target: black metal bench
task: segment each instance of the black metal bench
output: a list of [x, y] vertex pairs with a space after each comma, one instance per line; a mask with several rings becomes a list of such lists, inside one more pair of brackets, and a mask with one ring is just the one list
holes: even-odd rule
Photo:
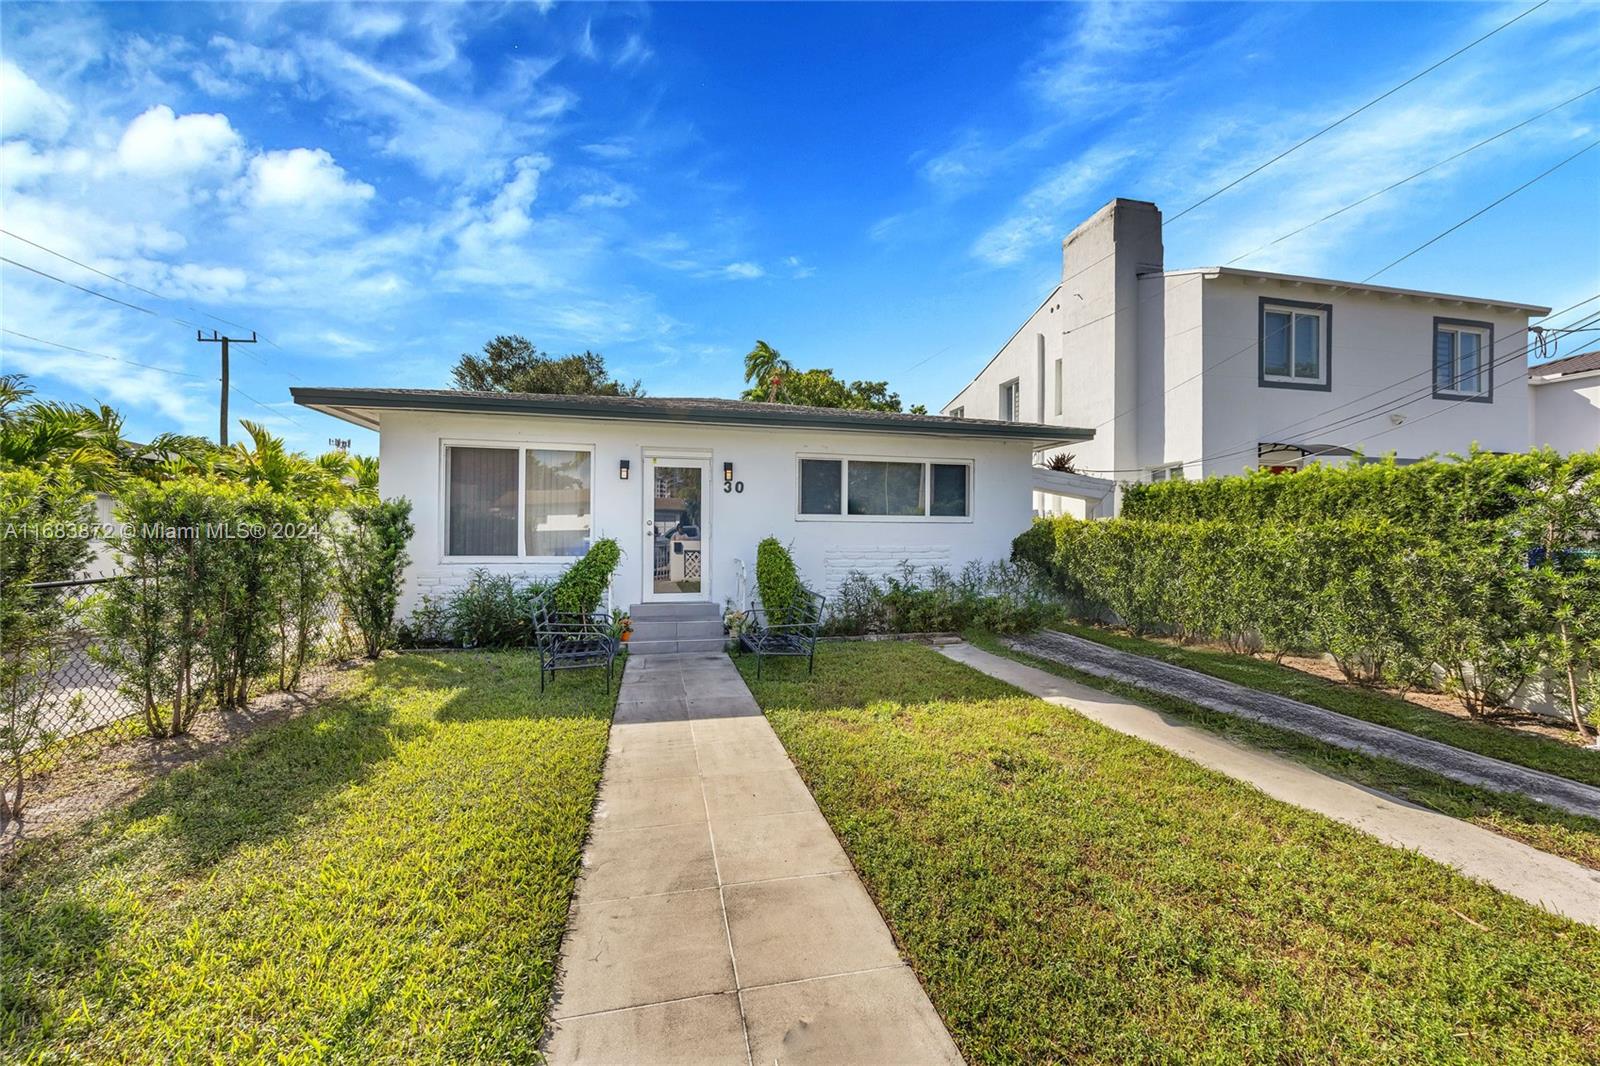
[[620, 647], [610, 616], [602, 611], [591, 614], [556, 611], [554, 603], [554, 594], [552, 589], [533, 601], [531, 613], [535, 649], [539, 659], [541, 693], [545, 690], [547, 672], [553, 682], [556, 670], [604, 667], [606, 672], [606, 692], [610, 692], [613, 664]]
[[740, 633], [739, 650], [753, 652], [757, 657], [757, 678], [761, 676], [763, 659], [767, 656], [808, 658], [808, 675], [814, 671], [815, 649], [823, 619], [825, 597], [809, 589], [802, 588], [797, 603], [785, 612], [782, 620], [773, 620], [765, 609], [753, 601]]

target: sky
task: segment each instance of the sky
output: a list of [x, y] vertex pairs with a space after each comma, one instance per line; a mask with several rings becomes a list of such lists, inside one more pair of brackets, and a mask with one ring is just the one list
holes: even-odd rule
[[[1170, 216], [1531, 6], [1527, 3], [1135, 4], [146, 4], [0, 6], [0, 256], [0, 316], [0, 370], [27, 375], [42, 397], [120, 407], [134, 440], [169, 431], [216, 434], [218, 346], [195, 343], [195, 326], [262, 338], [233, 350], [231, 417], [254, 419], [308, 452], [342, 436], [373, 452], [373, 435], [291, 404], [291, 385], [446, 387], [454, 360], [500, 333], [520, 333], [554, 355], [591, 349], [654, 395], [738, 395], [744, 354], [761, 337], [799, 366], [827, 366], [846, 378], [887, 379], [904, 400], [937, 409], [984, 364], [1060, 279], [1061, 237], [1113, 196], [1153, 200]], [[1600, 91], [1584, 97], [1332, 220], [1258, 252], [1260, 246], [1600, 84], [1600, 4], [1554, 1], [1165, 228], [1168, 269], [1228, 263], [1340, 279], [1361, 280], [1600, 138]], [[1375, 278], [1378, 283], [1565, 307], [1600, 292], [1600, 147]], [[1594, 333], [1565, 338], [1560, 355], [1600, 340]]]

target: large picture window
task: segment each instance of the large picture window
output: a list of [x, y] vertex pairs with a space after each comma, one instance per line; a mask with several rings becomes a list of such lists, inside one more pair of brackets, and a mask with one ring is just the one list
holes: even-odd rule
[[592, 527], [592, 452], [586, 449], [536, 447], [452, 446], [446, 447], [446, 556], [457, 558], [539, 558], [580, 556], [588, 548]]
[[1435, 398], [1492, 402], [1493, 327], [1490, 323], [1435, 318], [1434, 323], [1433, 372]]
[[1260, 302], [1259, 347], [1259, 383], [1263, 386], [1328, 390], [1331, 386], [1331, 305], [1291, 301], [1273, 301], [1263, 297]]
[[799, 463], [799, 514], [800, 518], [923, 519], [963, 519], [971, 517], [971, 463], [964, 461], [930, 461], [895, 459], [800, 458]]

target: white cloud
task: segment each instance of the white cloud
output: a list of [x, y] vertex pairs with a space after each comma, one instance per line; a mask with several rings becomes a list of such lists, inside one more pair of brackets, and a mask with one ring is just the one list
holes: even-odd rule
[[65, 132], [70, 121], [71, 107], [65, 100], [41, 86], [20, 68], [8, 60], [0, 60], [0, 137], [32, 136], [45, 141], [55, 141]]
[[172, 269], [171, 276], [184, 292], [201, 299], [215, 299], [227, 297], [244, 289], [249, 281], [245, 271], [236, 267], [220, 266], [203, 266], [196, 264], [180, 264]]
[[784, 259], [784, 265], [789, 268], [792, 278], [801, 279], [812, 277], [816, 272], [816, 268], [807, 264], [799, 257], [791, 255]]
[[613, 66], [620, 67], [647, 62], [654, 55], [653, 51], [638, 34], [630, 34], [619, 51], [613, 62]]
[[325, 149], [294, 148], [282, 151], [270, 151], [252, 158], [245, 180], [246, 201], [257, 208], [288, 208], [311, 212], [354, 206], [370, 200], [376, 191], [370, 184], [350, 178]]
[[123, 170], [137, 175], [166, 176], [209, 170], [232, 172], [238, 168], [242, 154], [242, 140], [225, 115], [196, 113], [179, 116], [165, 104], [152, 107], [135, 118], [124, 132], [118, 145], [116, 158]]
[[758, 279], [765, 276], [766, 272], [762, 267], [755, 263], [747, 261], [737, 261], [724, 266], [721, 273], [729, 279], [744, 280]]
[[629, 144], [615, 140], [610, 141], [582, 145], [580, 150], [597, 159], [611, 161], [629, 158], [633, 153], [633, 149]]

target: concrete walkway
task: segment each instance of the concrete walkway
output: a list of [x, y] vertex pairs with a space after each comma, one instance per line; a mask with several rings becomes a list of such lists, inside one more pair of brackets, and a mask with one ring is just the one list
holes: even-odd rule
[[721, 653], [632, 657], [624, 675], [584, 864], [562, 949], [547, 1050], [554, 1063], [960, 1063], [960, 1055], [783, 748], [730, 660]]
[[945, 655], [1057, 705], [1066, 707], [1117, 731], [1140, 738], [1255, 787], [1270, 796], [1348, 824], [1392, 846], [1415, 851], [1512, 895], [1589, 925], [1600, 926], [1600, 873], [1449, 816], [1429, 811], [1363, 787], [1318, 772], [1291, 760], [1244, 746], [1176, 718], [964, 643], [939, 649]]
[[1342, 748], [1391, 760], [1469, 785], [1501, 793], [1519, 794], [1569, 813], [1600, 818], [1600, 788], [1472, 752], [1454, 746], [1241, 685], [1157, 659], [1122, 651], [1088, 640], [1054, 631], [1008, 641], [1011, 647], [1097, 676], [1124, 682], [1155, 693], [1176, 697], [1218, 712], [1296, 732]]

